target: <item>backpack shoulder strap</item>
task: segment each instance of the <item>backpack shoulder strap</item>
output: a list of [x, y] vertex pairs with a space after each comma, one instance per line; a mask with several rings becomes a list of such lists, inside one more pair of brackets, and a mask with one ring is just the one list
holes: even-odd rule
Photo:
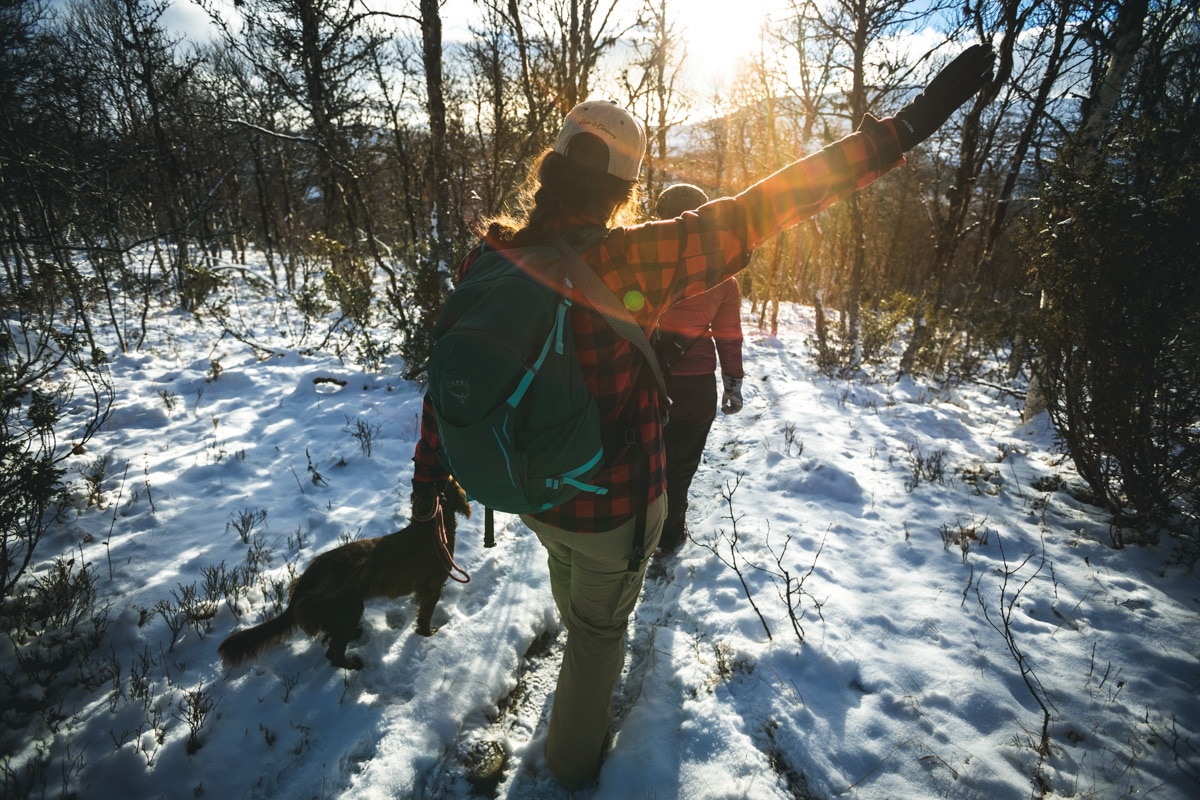
[[665, 381], [653, 350], [644, 332], [616, 295], [581, 258], [575, 250], [556, 233], [551, 231], [546, 239], [562, 254], [566, 264], [568, 277], [595, 309], [601, 314], [617, 333], [638, 348], [654, 376], [659, 392], [663, 398], [668, 396]]
[[525, 264], [532, 266], [540, 266], [562, 256], [555, 247], [543, 244], [526, 245], [517, 247], [498, 249], [486, 243], [481, 243], [475, 252], [475, 256], [467, 270], [467, 278], [471, 275], [471, 268], [481, 263], [487, 265], [498, 263]]

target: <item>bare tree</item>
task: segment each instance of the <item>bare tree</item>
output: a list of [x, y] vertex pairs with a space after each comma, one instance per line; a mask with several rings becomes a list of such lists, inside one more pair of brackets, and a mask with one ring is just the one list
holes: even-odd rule
[[303, 250], [299, 220], [298, 191], [292, 165], [301, 161], [298, 151], [306, 150], [306, 145], [284, 135], [281, 129], [290, 113], [288, 101], [277, 85], [256, 74], [251, 64], [225, 41], [217, 40], [199, 49], [202, 60], [197, 76], [202, 105], [198, 116], [206, 130], [216, 133], [222, 157], [218, 161], [233, 187], [221, 196], [238, 204], [239, 233], [259, 248], [267, 263], [272, 283], [292, 291], [300, 288], [296, 257]]
[[790, 15], [773, 35], [783, 53], [795, 53], [788, 69], [782, 71], [779, 78], [786, 89], [786, 95], [799, 101], [802, 118], [801, 141], [808, 143], [818, 136], [825, 142], [835, 139], [830, 124], [833, 108], [829, 101], [833, 87], [837, 41], [827, 28], [819, 23], [821, 11], [817, 3], [807, 0], [793, 0]]
[[[998, 118], [1008, 118], [1006, 123], [1016, 134], [997, 196], [991, 208], [982, 247], [981, 272], [990, 272], [1031, 149], [1046, 125], [1054, 87], [1060, 83], [1064, 69], [1073, 50], [1071, 29], [1072, 11], [1070, 4], [1035, 3], [1023, 4], [1012, 1], [1004, 3], [999, 19], [1002, 24], [1002, 34], [998, 43], [998, 60], [994, 87], [1005, 86], [1009, 95], [999, 97]], [[1037, 32], [1036, 39], [1023, 46], [1024, 32], [1031, 28]], [[1025, 104], [1025, 111], [1017, 113], [1016, 106]]]
[[1110, 33], [1099, 39], [1107, 55], [1107, 59], [1097, 59], [1094, 84], [1081, 109], [1080, 143], [1081, 147], [1080, 159], [1093, 154], [1109, 129], [1114, 110], [1122, 94], [1126, 81], [1143, 42], [1143, 30], [1149, 10], [1149, 0], [1132, 0], [1128, 2], [1115, 3], [1115, 16]]
[[432, 344], [433, 331], [446, 289], [446, 277], [454, 267], [453, 217], [457, 210], [451, 206], [449, 186], [449, 166], [446, 141], [447, 119], [442, 70], [442, 29], [439, 0], [420, 0], [421, 59], [425, 82], [426, 108], [429, 132], [429, 140], [424, 169], [424, 193], [431, 201], [428, 247], [419, 246], [411, 268], [414, 274], [412, 323], [406, 331], [406, 340], [402, 350], [408, 363], [407, 378], [415, 378], [423, 373]]
[[206, 288], [192, 249], [206, 227], [195, 199], [204, 195], [195, 182], [195, 171], [185, 157], [191, 97], [190, 81], [197, 60], [178, 56], [178, 39], [167, 35], [161, 20], [168, 3], [133, 0], [85, 0], [68, 8], [62, 30], [70, 54], [67, 69], [75, 73], [78, 87], [91, 98], [103, 115], [79, 120], [87, 131], [111, 134], [115, 140], [105, 153], [112, 175], [128, 193], [116, 193], [122, 204], [120, 212], [107, 215], [108, 225], [102, 236], [111, 247], [126, 237], [139, 237], [154, 244], [170, 287], [184, 308], [193, 307]]
[[452, 213], [448, 183], [449, 174], [446, 137], [447, 127], [447, 116], [442, 77], [442, 26], [439, 0], [420, 0], [422, 41], [422, 60], [426, 87], [426, 106], [430, 136], [430, 142], [426, 173], [427, 188], [434, 204], [436, 253], [435, 262], [448, 268], [453, 258]]
[[468, 83], [467, 92], [474, 120], [474, 178], [476, 201], [474, 215], [495, 213], [505, 205], [521, 178], [520, 168], [533, 153], [534, 138], [528, 129], [530, 89], [521, 76], [528, 70], [527, 51], [523, 49], [523, 30], [506, 15], [506, 2], [487, 0], [480, 4], [480, 20], [471, 26], [473, 38], [465, 47], [467, 67], [477, 79]]
[[669, 0], [644, 0], [637, 27], [644, 33], [634, 43], [635, 55], [630, 65], [623, 70], [622, 79], [628, 98], [628, 104], [638, 114], [646, 128], [649, 145], [645, 181], [647, 197], [656, 197], [667, 181], [669, 134], [684, 121], [688, 105], [681, 95], [681, 75], [687, 52], [680, 38], [680, 32]]
[[[513, 39], [517, 49], [520, 82], [525, 100], [526, 122], [524, 128], [527, 137], [539, 143], [551, 135], [559, 119], [570, 107], [563, 85], [554, 81], [555, 65], [558, 60], [554, 55], [554, 22], [546, 23], [535, 8], [533, 19], [540, 34], [531, 32], [517, 0], [505, 0], [504, 18], [511, 27]], [[495, 0], [498, 7], [501, 0]]]
[[[790, 107], [790, 99], [782, 99], [781, 79], [773, 53], [766, 46], [766, 31], [760, 31], [760, 47], [753, 60], [746, 63], [747, 76], [753, 81], [754, 89], [762, 99], [757, 105], [758, 126], [761, 137], [763, 174], [773, 172], [796, 158], [800, 150], [796, 134], [797, 121], [803, 118]], [[790, 231], [763, 246], [756, 264], [756, 278], [761, 276], [761, 281], [756, 280], [750, 295], [752, 307], [757, 306], [759, 310], [758, 326], [766, 330], [768, 308], [771, 314], [769, 330], [774, 336], [778, 331], [778, 315], [785, 269], [785, 253], [791, 253], [794, 237]]]
[[615, 15], [619, 0], [559, 0], [550, 4], [550, 16], [554, 30], [558, 30], [558, 46], [546, 54], [552, 56], [558, 85], [563, 93], [564, 111], [589, 98], [592, 79], [600, 57], [620, 40], [626, 29], [617, 29]]
[[360, 180], [363, 170], [356, 164], [353, 140], [367, 102], [364, 94], [375, 51], [382, 46], [386, 36], [371, 24], [378, 15], [359, 0], [245, 0], [234, 7], [242, 22], [235, 28], [225, 16], [226, 9], [212, 0], [200, 1], [228, 46], [249, 63], [258, 77], [285, 96], [299, 116], [289, 114], [280, 118], [280, 131], [261, 129], [260, 134], [286, 137], [292, 142], [308, 145], [313, 183], [320, 196], [320, 211], [313, 227], [345, 247], [351, 256], [374, 243], [370, 234], [363, 231], [370, 227], [369, 210], [364, 204]]
[[419, 43], [410, 42], [407, 37], [397, 36], [390, 47], [374, 54], [372, 67], [377, 91], [377, 104], [390, 139], [385, 149], [386, 173], [376, 176], [377, 182], [386, 184], [385, 198], [382, 202], [385, 217], [393, 221], [393, 239], [407, 251], [415, 251], [427, 231], [423, 200], [424, 162], [424, 125], [409, 112], [412, 107], [424, 101], [423, 73], [417, 62], [421, 57]]
[[[879, 108], [881, 99], [893, 97], [896, 89], [904, 83], [910, 69], [906, 54], [890, 52], [880, 43], [896, 39], [895, 35], [911, 29], [920, 20], [934, 18], [941, 10], [941, 3], [924, 4], [916, 9], [901, 0], [838, 0], [832, 3], [797, 2], [793, 5], [797, 17], [809, 24], [816, 33], [810, 35], [832, 59], [829, 63], [835, 75], [817, 74], [818, 83], [828, 81], [843, 91], [836, 107], [850, 126], [856, 126], [866, 112]], [[850, 241], [849, 264], [844, 305], [844, 323], [846, 339], [853, 345], [859, 338], [859, 316], [867, 259], [865, 198], [855, 194], [847, 202]]]
[[97, 431], [107, 416], [113, 395], [92, 323], [94, 297], [74, 261], [74, 228], [103, 209], [103, 196], [92, 183], [103, 165], [86, 162], [98, 149], [83, 121], [97, 111], [94, 96], [77, 92], [79, 75], [71, 71], [65, 44], [42, 3], [19, 3], [0, 6], [0, 190], [0, 293], [5, 307], [0, 326], [0, 603], [7, 600], [34, 559], [34, 552], [50, 523], [62, 489], [60, 480], [73, 449], [56, 439], [61, 420], [69, 420], [73, 441], [81, 446]]

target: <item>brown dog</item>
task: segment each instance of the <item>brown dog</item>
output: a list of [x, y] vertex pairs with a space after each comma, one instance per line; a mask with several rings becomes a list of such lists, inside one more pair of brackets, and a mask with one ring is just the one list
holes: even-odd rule
[[349, 669], [361, 669], [362, 659], [344, 654], [348, 643], [361, 634], [360, 622], [366, 600], [377, 597], [394, 598], [415, 593], [419, 601], [416, 632], [429, 637], [437, 631], [430, 624], [445, 581], [452, 571], [456, 534], [456, 515], [470, 517], [470, 508], [463, 490], [451, 479], [447, 484], [438, 510], [430, 520], [414, 521], [400, 531], [380, 537], [352, 542], [317, 556], [289, 588], [289, 604], [282, 613], [258, 625], [232, 634], [217, 649], [226, 664], [233, 667], [288, 638], [299, 627], [312, 637], [322, 633], [329, 644], [325, 655], [333, 665]]

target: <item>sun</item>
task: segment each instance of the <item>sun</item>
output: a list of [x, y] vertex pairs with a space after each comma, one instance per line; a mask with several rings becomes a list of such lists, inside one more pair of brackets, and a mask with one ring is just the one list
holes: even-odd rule
[[763, 28], [788, 5], [785, 0], [689, 0], [677, 18], [676, 26], [686, 45], [687, 53], [684, 69], [695, 88], [703, 91], [717, 89], [727, 85], [733, 78], [741, 61], [757, 53]]

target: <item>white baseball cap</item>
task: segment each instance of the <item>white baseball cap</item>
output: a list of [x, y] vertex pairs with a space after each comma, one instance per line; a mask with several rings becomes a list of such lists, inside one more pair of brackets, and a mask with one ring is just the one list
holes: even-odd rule
[[[645, 133], [639, 121], [613, 101], [587, 101], [578, 105], [567, 114], [553, 149], [557, 153], [626, 181], [633, 181], [637, 179], [646, 146]], [[572, 152], [572, 139], [581, 134], [591, 134], [598, 138], [607, 148], [607, 159], [597, 159], [594, 155]]]

